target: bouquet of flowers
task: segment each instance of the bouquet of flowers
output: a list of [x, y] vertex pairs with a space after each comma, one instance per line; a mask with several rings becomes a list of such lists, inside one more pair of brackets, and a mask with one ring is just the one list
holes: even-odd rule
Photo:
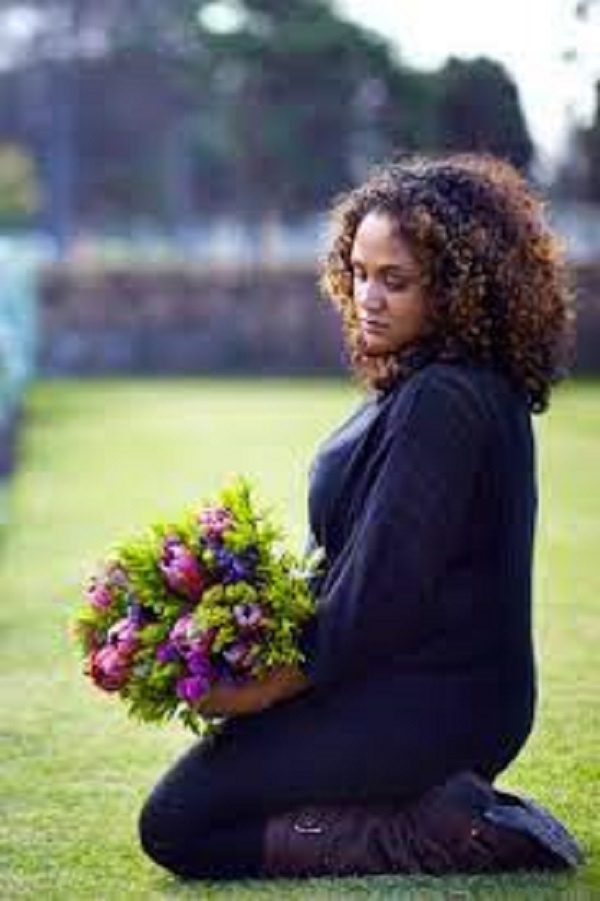
[[198, 733], [208, 724], [194, 707], [216, 682], [238, 683], [258, 678], [276, 666], [303, 662], [298, 642], [302, 627], [315, 611], [308, 581], [319, 565], [319, 554], [302, 561], [280, 549], [281, 535], [264, 511], [255, 508], [251, 487], [241, 478], [223, 490], [216, 502], [186, 513], [176, 522], [152, 524], [145, 533], [117, 545], [86, 584], [84, 605], [75, 616], [72, 632], [85, 657], [84, 671], [99, 689], [120, 695], [132, 716], [155, 723], [174, 717]]

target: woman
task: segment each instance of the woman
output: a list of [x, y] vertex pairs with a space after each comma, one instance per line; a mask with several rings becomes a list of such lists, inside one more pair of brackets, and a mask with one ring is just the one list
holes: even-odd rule
[[353, 367], [369, 390], [367, 401], [321, 448], [311, 472], [309, 507], [312, 541], [325, 549], [328, 568], [317, 586], [318, 616], [304, 639], [306, 665], [302, 671], [284, 668], [263, 681], [243, 687], [217, 686], [203, 703], [203, 711], [232, 717], [215, 741], [194, 746], [158, 784], [141, 814], [141, 841], [153, 860], [184, 877], [483, 870], [574, 863], [577, 852], [556, 822], [537, 807], [491, 790], [491, 780], [515, 758], [531, 731], [535, 702], [535, 673], [531, 631], [531, 574], [536, 508], [535, 464], [530, 414], [543, 411], [563, 365], [572, 310], [562, 259], [538, 204], [519, 175], [508, 165], [488, 157], [453, 156], [439, 159], [416, 158], [385, 166], [340, 201], [334, 212], [334, 236], [323, 274], [324, 289], [340, 310]]

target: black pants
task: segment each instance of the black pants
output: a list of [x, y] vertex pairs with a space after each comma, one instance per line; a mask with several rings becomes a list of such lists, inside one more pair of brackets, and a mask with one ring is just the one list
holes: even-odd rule
[[313, 690], [261, 713], [230, 720], [219, 735], [196, 743], [162, 778], [145, 804], [140, 819], [141, 846], [156, 863], [185, 878], [235, 878], [260, 874], [264, 822], [272, 813], [307, 804], [413, 799], [459, 770], [472, 769], [491, 779], [512, 760], [524, 741], [529, 727], [516, 728], [491, 705], [489, 691], [453, 679], [435, 680], [397, 675], [325, 690]]

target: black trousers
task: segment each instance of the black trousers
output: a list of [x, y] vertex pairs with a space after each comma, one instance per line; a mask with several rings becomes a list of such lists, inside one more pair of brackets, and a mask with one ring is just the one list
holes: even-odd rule
[[270, 814], [308, 804], [396, 800], [400, 803], [413, 799], [459, 770], [472, 769], [490, 780], [512, 760], [524, 742], [530, 724], [506, 717], [490, 698], [490, 687], [461, 679], [422, 678], [397, 674], [325, 689], [313, 689], [258, 714], [231, 719], [217, 736], [195, 743], [155, 786], [140, 815], [140, 836], [143, 850], [157, 863], [183, 878], [236, 878], [260, 874], [264, 825]]

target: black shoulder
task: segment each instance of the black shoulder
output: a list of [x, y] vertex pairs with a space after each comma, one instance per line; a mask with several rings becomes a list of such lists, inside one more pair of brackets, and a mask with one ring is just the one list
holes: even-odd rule
[[395, 388], [390, 398], [390, 409], [391, 419], [403, 421], [418, 411], [423, 411], [429, 415], [444, 418], [452, 414], [466, 416], [470, 419], [486, 420], [489, 414], [486, 396], [490, 388], [489, 379], [485, 371], [467, 365], [438, 362], [433, 362], [416, 372], [405, 382]]

